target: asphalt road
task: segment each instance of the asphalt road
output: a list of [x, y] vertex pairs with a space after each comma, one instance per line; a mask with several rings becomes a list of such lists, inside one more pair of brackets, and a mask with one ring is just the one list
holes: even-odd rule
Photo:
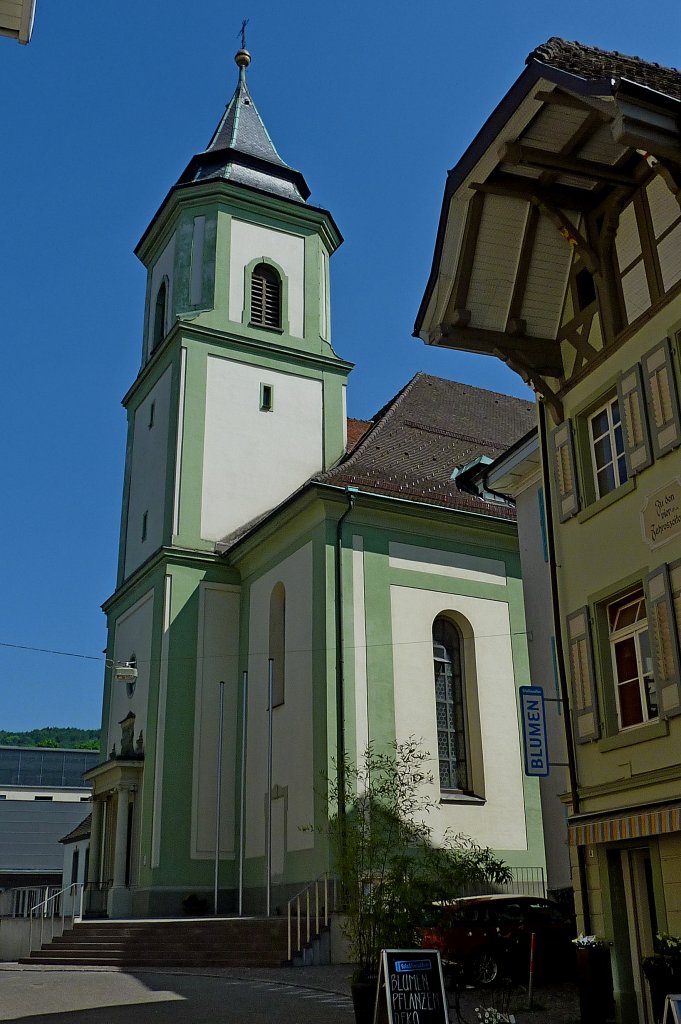
[[260, 979], [154, 971], [109, 971], [5, 970], [0, 971], [0, 1020], [52, 1024], [144, 1024], [151, 1021], [171, 1024], [219, 1024], [223, 1022], [244, 1022], [248, 1024], [269, 1024], [273, 1021], [295, 1024], [350, 1024], [354, 1019], [351, 1000], [347, 994], [307, 987], [299, 984]]

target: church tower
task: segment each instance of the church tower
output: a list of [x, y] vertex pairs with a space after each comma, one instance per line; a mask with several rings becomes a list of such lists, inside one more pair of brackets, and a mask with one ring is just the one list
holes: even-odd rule
[[[352, 365], [337, 357], [330, 343], [329, 258], [343, 240], [329, 212], [306, 204], [310, 191], [302, 174], [281, 159], [255, 106], [246, 79], [251, 56], [243, 46], [235, 58], [239, 71], [236, 89], [206, 149], [194, 156], [165, 198], [135, 250], [147, 272], [141, 367], [123, 402], [129, 419], [116, 593], [104, 605], [109, 624], [102, 736], [109, 758], [93, 772], [94, 802], [90, 882], [110, 881], [98, 909], [112, 916], [165, 912], [178, 904], [173, 882], [185, 890], [210, 884], [215, 802], [214, 752], [216, 746], [218, 679], [226, 684], [225, 739], [235, 762], [227, 766], [226, 791], [236, 786], [240, 678], [239, 641], [242, 588], [240, 576], [219, 558], [219, 543], [277, 506], [316, 473], [334, 466], [346, 448], [345, 384]], [[220, 843], [221, 855], [234, 858], [233, 800], [227, 798]]]
[[350, 368], [331, 349], [329, 305], [329, 258], [342, 240], [331, 214], [305, 204], [310, 192], [302, 174], [288, 166], [277, 153], [253, 101], [245, 78], [251, 56], [243, 48], [236, 56], [240, 80], [207, 149], [193, 157], [148, 227], [135, 252], [147, 268], [147, 293], [140, 374], [125, 400], [131, 427], [123, 515], [119, 582], [126, 578], [162, 544], [211, 551], [216, 542], [276, 505], [316, 472], [337, 462], [344, 450], [344, 384]]

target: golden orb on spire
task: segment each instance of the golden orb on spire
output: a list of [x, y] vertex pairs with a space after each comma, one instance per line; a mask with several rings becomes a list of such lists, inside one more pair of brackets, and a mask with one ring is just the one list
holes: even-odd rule
[[251, 62], [251, 55], [248, 50], [242, 47], [235, 55], [235, 62], [239, 68], [247, 68]]

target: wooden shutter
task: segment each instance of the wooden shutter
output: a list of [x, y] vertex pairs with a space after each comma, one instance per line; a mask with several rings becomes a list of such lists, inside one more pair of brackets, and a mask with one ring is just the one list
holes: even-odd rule
[[644, 581], [649, 631], [653, 661], [653, 668], [657, 689], [659, 714], [662, 719], [681, 714], [681, 695], [678, 634], [668, 565], [663, 564], [647, 576]]
[[632, 476], [651, 465], [653, 460], [645, 406], [645, 400], [640, 366], [637, 364], [620, 376], [617, 386], [619, 410], [622, 423], [628, 476]]
[[676, 383], [671, 348], [669, 339], [665, 338], [642, 358], [642, 365], [652, 446], [656, 458], [681, 445], [681, 424]]
[[564, 522], [576, 514], [579, 510], [579, 496], [578, 491], [574, 447], [570, 420], [566, 421], [552, 431], [554, 478], [557, 493], [556, 500], [560, 522]]
[[600, 730], [593, 653], [590, 628], [589, 610], [586, 606], [568, 616], [566, 620], [575, 738], [578, 743], [583, 743], [600, 738]]

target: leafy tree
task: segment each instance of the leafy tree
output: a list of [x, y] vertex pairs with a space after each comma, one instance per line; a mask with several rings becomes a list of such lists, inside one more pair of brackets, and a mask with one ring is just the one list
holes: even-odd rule
[[[17, 746], [22, 746], [60, 747], [74, 749], [98, 749], [100, 733], [98, 729], [87, 730], [74, 727], [45, 727], [21, 732], [13, 732], [0, 730], [0, 745]], [[80, 746], [87, 743], [87, 747]]]
[[429, 816], [439, 806], [427, 792], [433, 780], [427, 766], [430, 756], [413, 737], [382, 754], [369, 744], [358, 765], [346, 758], [343, 766], [344, 792], [340, 788], [338, 771], [329, 781], [329, 800], [336, 809], [329, 819], [329, 833], [342, 885], [346, 911], [345, 930], [352, 957], [357, 963], [356, 980], [376, 975], [381, 948], [410, 948], [417, 946], [427, 910], [436, 901], [448, 901], [461, 894], [470, 883], [502, 883], [510, 880], [511, 870], [487, 848], [481, 847], [467, 836], [447, 833], [443, 846], [434, 846]]

